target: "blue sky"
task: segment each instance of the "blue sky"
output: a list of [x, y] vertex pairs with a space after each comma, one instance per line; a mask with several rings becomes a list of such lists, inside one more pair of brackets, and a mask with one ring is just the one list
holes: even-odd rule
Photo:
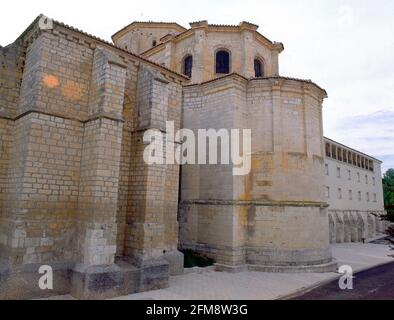
[[259, 31], [271, 40], [283, 42], [286, 50], [280, 55], [280, 71], [282, 75], [311, 79], [327, 90], [329, 97], [324, 103], [324, 127], [326, 136], [376, 157], [384, 161], [383, 170], [394, 166], [394, 23], [392, 18], [394, 11], [394, 1], [390, 0], [296, 0], [201, 0], [197, 1], [181, 0], [172, 0], [162, 1], [154, 0], [134, 1], [130, 0], [92, 1], [69, 0], [61, 1], [37, 0], [6, 2], [2, 6], [3, 15], [0, 21], [0, 44], [4, 46], [14, 40], [40, 12], [48, 16], [79, 28], [108, 40], [113, 33], [134, 20], [175, 21], [187, 27], [190, 21], [207, 20], [212, 23], [236, 24], [244, 20], [260, 25]]

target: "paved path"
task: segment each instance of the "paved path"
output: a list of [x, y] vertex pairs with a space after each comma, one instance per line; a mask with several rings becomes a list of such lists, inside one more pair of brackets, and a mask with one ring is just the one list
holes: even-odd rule
[[[244, 272], [233, 274], [222, 272], [209, 271], [201, 274], [189, 274], [170, 278], [170, 288], [159, 290], [129, 295], [124, 297], [116, 298], [123, 300], [142, 300], [146, 299], [161, 300], [196, 300], [194, 299], [213, 300], [261, 300], [276, 299], [318, 284], [324, 282], [336, 279], [339, 275], [335, 273], [326, 273], [322, 274], [316, 273], [290, 274], [251, 272]], [[393, 261], [393, 258], [388, 257], [390, 252], [387, 246], [374, 244], [337, 244], [332, 247], [333, 251], [333, 255], [338, 261], [338, 265], [351, 265], [354, 271], [361, 270]]]
[[361, 272], [354, 275], [353, 284], [353, 290], [340, 290], [337, 281], [332, 282], [315, 289], [303, 295], [293, 298], [293, 300], [394, 300], [394, 263], [391, 263]]
[[[117, 298], [119, 300], [239, 300], [263, 300], [278, 299], [309, 288], [326, 283], [338, 278], [340, 274], [332, 273], [311, 273], [293, 274], [273, 273], [251, 272], [244, 272], [233, 274], [224, 272], [206, 271], [207, 272], [186, 274], [170, 278], [170, 288], [135, 294]], [[393, 258], [389, 257], [390, 252], [388, 246], [376, 244], [337, 244], [332, 247], [333, 251], [333, 255], [338, 261], [338, 265], [350, 265], [355, 272], [393, 261]], [[53, 297], [52, 299], [70, 299], [70, 296]]]

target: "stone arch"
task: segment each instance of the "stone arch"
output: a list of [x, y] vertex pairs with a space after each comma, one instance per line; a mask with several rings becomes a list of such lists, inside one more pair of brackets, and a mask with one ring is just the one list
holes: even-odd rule
[[331, 244], [336, 243], [336, 234], [335, 221], [331, 213], [328, 214], [329, 222], [329, 232], [330, 242]]
[[346, 243], [350, 243], [352, 239], [351, 238], [351, 222], [349, 216], [350, 215], [346, 212], [343, 213], [344, 229], [344, 242]]
[[383, 222], [381, 216], [378, 214], [376, 214], [375, 218], [376, 228], [376, 232], [378, 233], [382, 233], [384, 232], [383, 227]]
[[351, 225], [351, 242], [359, 242], [361, 241], [361, 237], [359, 236], [357, 216], [354, 212], [349, 212], [349, 216]]
[[215, 60], [214, 67], [214, 74], [228, 74], [232, 72], [232, 57], [231, 50], [228, 49], [224, 47], [219, 47], [221, 48], [216, 49], [214, 53], [214, 62]]
[[375, 220], [373, 216], [369, 213], [367, 213], [367, 220], [368, 224], [367, 227], [368, 233], [367, 231], [368, 237], [368, 239], [370, 239], [374, 237], [376, 233], [375, 231], [376, 229]]
[[191, 78], [192, 74], [193, 64], [193, 55], [191, 54], [187, 54], [183, 57], [182, 62], [182, 73], [190, 78]]
[[265, 75], [265, 68], [266, 70], [265, 64], [266, 66], [265, 61], [262, 57], [258, 56], [255, 56], [254, 59], [254, 67], [255, 77], [264, 77]]
[[344, 223], [343, 219], [339, 213], [337, 212], [335, 213], [336, 221], [336, 242], [339, 243], [343, 243], [344, 241]]
[[358, 212], [356, 213], [357, 225], [358, 235], [359, 241], [362, 241], [364, 237], [365, 240], [365, 226], [364, 221], [360, 213]]

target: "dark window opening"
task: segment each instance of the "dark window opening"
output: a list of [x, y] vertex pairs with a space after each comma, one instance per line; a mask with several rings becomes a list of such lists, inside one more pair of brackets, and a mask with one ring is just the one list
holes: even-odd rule
[[155, 40], [153, 40], [152, 43], [152, 47], [155, 47], [157, 45], [157, 41]]
[[340, 148], [338, 148], [338, 160], [341, 161], [342, 161], [343, 157], [342, 159], [342, 149]]
[[192, 74], [193, 58], [190, 54], [189, 56], [188, 56], [184, 59], [183, 68], [183, 74], [191, 78]]
[[333, 159], [337, 159], [337, 150], [336, 146], [332, 146], [332, 157]]
[[374, 165], [372, 160], [369, 160], [369, 170], [373, 172], [374, 172]]
[[331, 145], [327, 143], [326, 143], [325, 147], [326, 145], [326, 155], [327, 157], [331, 157]]
[[263, 77], [264, 75], [264, 69], [263, 64], [259, 59], [255, 59], [254, 61], [254, 65], [255, 77]]
[[229, 52], [223, 50], [216, 52], [216, 73], [219, 74], [226, 74], [230, 73], [230, 56]]

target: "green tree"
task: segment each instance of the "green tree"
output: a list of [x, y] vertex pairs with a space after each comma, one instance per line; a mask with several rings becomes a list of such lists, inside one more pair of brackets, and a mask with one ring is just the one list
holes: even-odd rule
[[383, 181], [383, 186], [384, 196], [385, 208], [388, 213], [388, 214], [390, 221], [394, 222], [394, 169], [390, 169], [384, 174]]

